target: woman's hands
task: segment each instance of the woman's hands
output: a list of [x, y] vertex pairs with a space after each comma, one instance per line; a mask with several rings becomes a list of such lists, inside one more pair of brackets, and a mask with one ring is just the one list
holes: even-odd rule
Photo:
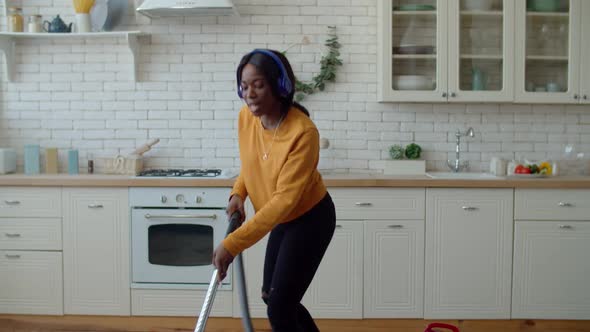
[[213, 253], [213, 265], [217, 268], [218, 272], [218, 281], [221, 282], [225, 278], [227, 274], [228, 266], [230, 265], [234, 258], [225, 248], [223, 244], [219, 244]]
[[232, 195], [228, 203], [228, 205], [226, 209], [226, 213], [228, 217], [229, 218], [235, 211], [239, 211], [241, 216], [241, 218], [240, 222], [243, 222], [245, 217], [244, 206], [244, 200], [237, 194], [233, 194], [235, 195]]

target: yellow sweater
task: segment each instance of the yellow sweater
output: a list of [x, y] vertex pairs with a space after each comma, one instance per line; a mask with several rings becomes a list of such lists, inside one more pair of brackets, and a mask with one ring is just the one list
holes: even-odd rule
[[[231, 194], [239, 194], [244, 200], [248, 195], [257, 213], [235, 231], [224, 239], [223, 246], [234, 256], [262, 239], [275, 225], [293, 220], [307, 212], [323, 198], [327, 191], [317, 167], [319, 156], [319, 133], [313, 122], [299, 109], [291, 108], [278, 128], [274, 142], [271, 146], [275, 129], [264, 130], [259, 118], [253, 116], [246, 105], [239, 112], [238, 129], [241, 171], [235, 183]], [[262, 158], [265, 151], [269, 152], [267, 161]]]

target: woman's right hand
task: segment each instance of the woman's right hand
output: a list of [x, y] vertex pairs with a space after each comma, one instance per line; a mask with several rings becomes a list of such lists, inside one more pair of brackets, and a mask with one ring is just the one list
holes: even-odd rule
[[241, 215], [241, 219], [240, 222], [243, 222], [245, 218], [244, 206], [244, 202], [242, 198], [237, 194], [233, 194], [235, 195], [232, 195], [228, 203], [226, 210], [228, 217], [232, 215], [235, 211], [239, 211]]

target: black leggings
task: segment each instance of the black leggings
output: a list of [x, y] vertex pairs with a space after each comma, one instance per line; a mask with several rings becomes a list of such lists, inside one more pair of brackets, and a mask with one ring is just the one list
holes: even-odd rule
[[307, 309], [300, 303], [315, 274], [334, 233], [336, 218], [334, 205], [328, 193], [324, 198], [309, 211], [300, 217], [292, 221], [277, 225], [270, 234], [266, 251], [262, 292], [262, 297], [267, 306], [267, 312], [273, 332], [286, 332], [290, 331], [305, 332], [312, 332], [319, 331]]

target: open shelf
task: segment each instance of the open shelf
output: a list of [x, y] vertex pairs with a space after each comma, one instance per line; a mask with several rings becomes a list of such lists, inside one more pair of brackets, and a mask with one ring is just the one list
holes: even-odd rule
[[436, 54], [393, 54], [393, 58], [396, 59], [431, 59], [435, 60], [436, 58]]
[[503, 60], [503, 56], [501, 55], [491, 55], [471, 54], [461, 54], [460, 57], [462, 59], [468, 59], [487, 60]]
[[546, 61], [556, 61], [565, 62], [569, 61], [569, 60], [568, 56], [554, 56], [534, 55], [529, 55], [531, 56], [526, 56], [526, 60]]
[[428, 16], [436, 15], [438, 11], [434, 10], [412, 11], [404, 11], [394, 10], [393, 13], [394, 16], [415, 16], [419, 15]]
[[463, 10], [459, 13], [462, 15], [475, 16], [494, 16], [501, 17], [503, 16], [503, 12], [499, 10], [488, 11], [478, 10]]
[[527, 11], [526, 15], [528, 16], [526, 17], [556, 17], [567, 18], [569, 17], [569, 13], [567, 12], [535, 12]]
[[132, 54], [134, 70], [133, 71], [133, 80], [137, 81], [138, 64], [137, 59], [140, 49], [139, 38], [143, 36], [149, 36], [149, 34], [138, 31], [114, 31], [110, 32], [71, 33], [26, 33], [0, 32], [0, 50], [4, 53], [6, 61], [6, 73], [8, 81], [14, 81], [15, 74], [14, 70], [15, 64], [15, 53], [16, 41], [19, 39], [61, 39], [66, 38], [70, 39], [75, 38], [83, 39], [94, 38], [125, 38]]

